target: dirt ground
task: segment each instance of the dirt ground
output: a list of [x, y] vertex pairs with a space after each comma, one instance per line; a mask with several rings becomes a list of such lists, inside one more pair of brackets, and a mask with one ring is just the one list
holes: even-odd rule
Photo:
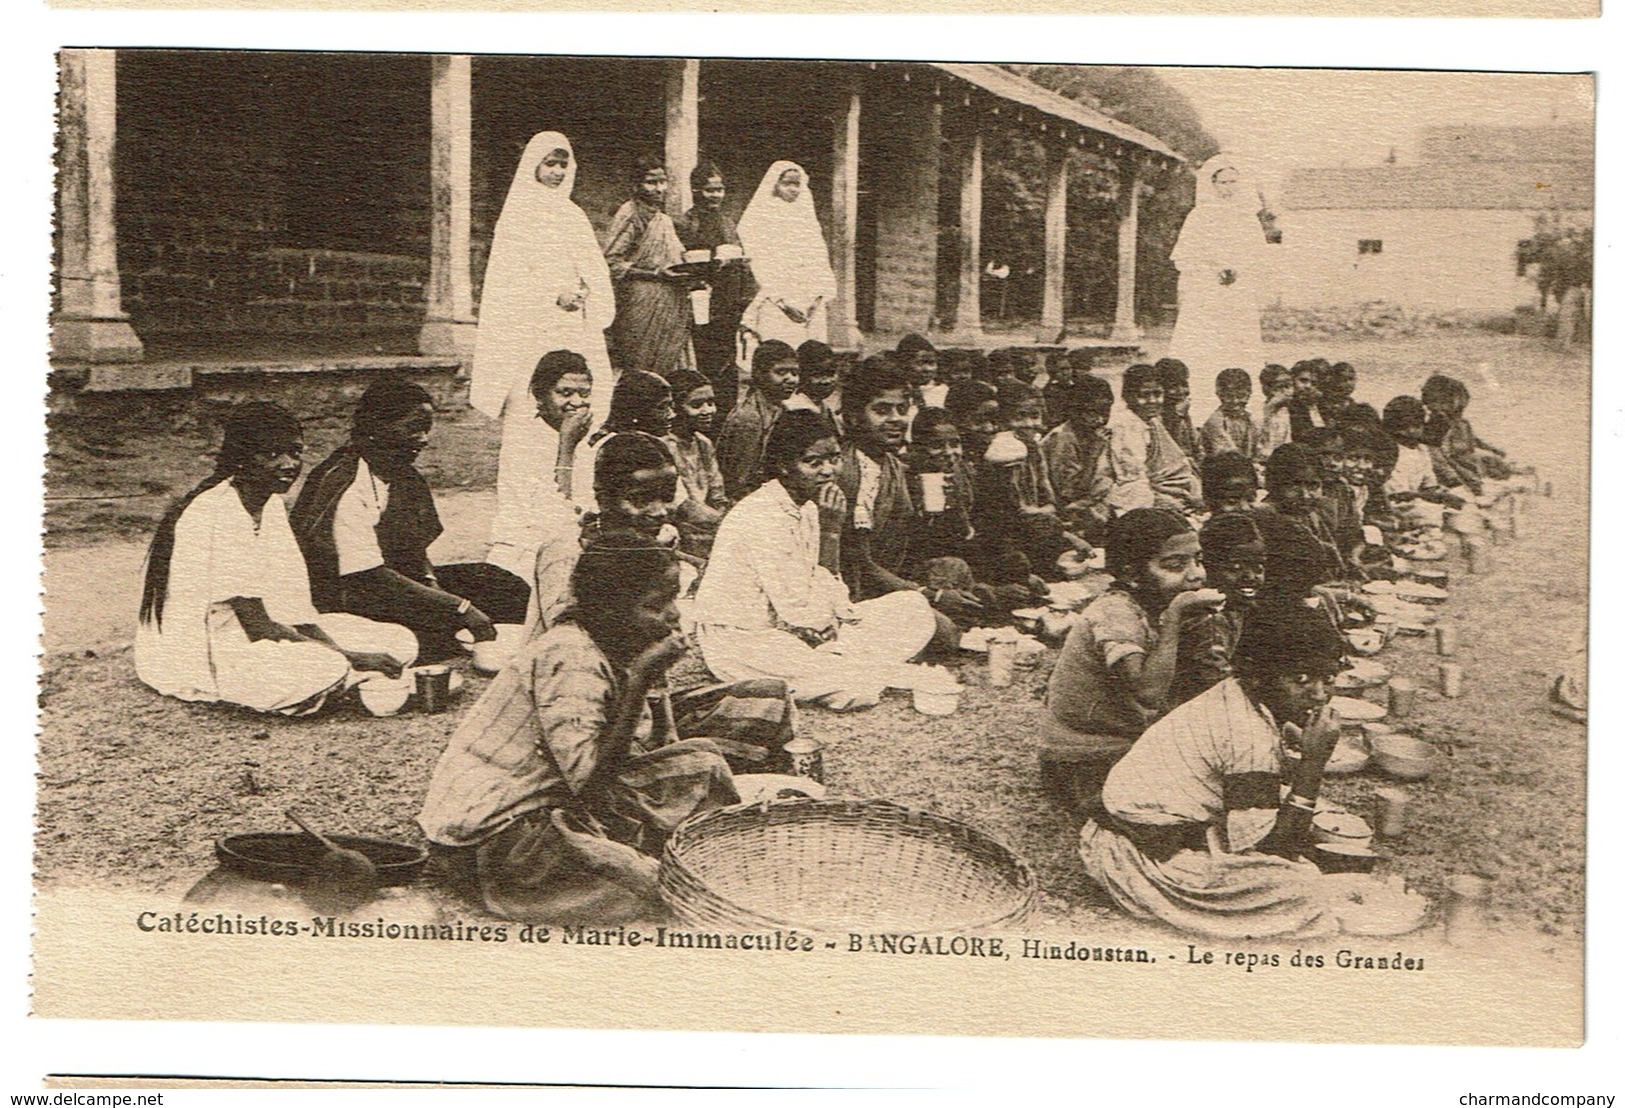
[[[152, 402], [137, 412], [94, 400], [50, 418], [37, 862], [41, 884], [136, 887], [179, 894], [212, 868], [214, 838], [231, 831], [285, 827], [284, 808], [302, 807], [331, 829], [421, 842], [413, 817], [444, 739], [485, 681], [471, 672], [469, 695], [448, 714], [373, 719], [348, 708], [317, 720], [289, 720], [160, 699], [134, 677], [129, 647], [144, 543], [167, 501], [206, 473], [219, 402]], [[1272, 346], [1277, 362], [1318, 355], [1351, 361], [1361, 373], [1358, 397], [1378, 404], [1438, 371], [1462, 377], [1474, 392], [1470, 415], [1481, 435], [1537, 468], [1555, 494], [1529, 500], [1515, 544], [1494, 548], [1492, 572], [1470, 577], [1455, 550], [1444, 564], [1453, 582], [1445, 617], [1459, 626], [1466, 692], [1459, 701], [1440, 698], [1430, 639], [1397, 638], [1380, 660], [1423, 688], [1414, 730], [1447, 754], [1442, 771], [1414, 788], [1414, 822], [1383, 865], [1431, 896], [1451, 873], [1482, 872], [1495, 877], [1492, 914], [1507, 929], [1536, 932], [1562, 945], [1583, 934], [1586, 729], [1546, 710], [1549, 677], [1586, 626], [1589, 367], [1585, 353], [1560, 351], [1538, 340], [1469, 332], [1389, 341], [1299, 341]], [[921, 717], [899, 696], [857, 715], [803, 711], [801, 729], [823, 742], [831, 794], [886, 797], [966, 820], [1002, 838], [1036, 865], [1043, 888], [1042, 916], [1052, 924], [1098, 922], [1117, 913], [1081, 873], [1068, 831], [1049, 813], [1036, 788], [1034, 729], [1050, 658], [1005, 690], [990, 689], [980, 657], [968, 654], [960, 675], [968, 687], [956, 716]], [[445, 404], [424, 468], [439, 491], [447, 532], [435, 552], [440, 561], [480, 557], [493, 500], [495, 429], [442, 386]], [[308, 458], [313, 463], [338, 441], [357, 388], [295, 381], [276, 386], [308, 420]], [[1328, 781], [1328, 796], [1365, 815], [1380, 778], [1373, 772]], [[1198, 419], [1214, 407], [1209, 385], [1195, 381]]]

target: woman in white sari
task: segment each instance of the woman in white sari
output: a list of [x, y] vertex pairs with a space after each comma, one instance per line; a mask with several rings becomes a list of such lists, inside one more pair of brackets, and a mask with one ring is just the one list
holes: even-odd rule
[[1171, 256], [1179, 272], [1177, 320], [1170, 343], [1169, 356], [1184, 361], [1195, 378], [1206, 379], [1229, 367], [1240, 367], [1256, 375], [1265, 363], [1260, 322], [1259, 298], [1265, 288], [1268, 257], [1263, 227], [1258, 217], [1262, 204], [1257, 188], [1245, 181], [1234, 157], [1222, 153], [1206, 162], [1196, 176], [1196, 205], [1187, 216]]
[[[586, 215], [570, 200], [578, 167], [569, 140], [559, 132], [543, 132], [531, 138], [521, 158], [495, 229], [483, 287], [470, 388], [470, 405], [503, 424], [497, 476], [497, 505], [487, 560], [528, 580], [538, 517], [569, 508], [552, 478], [557, 445], [556, 435], [538, 415], [529, 387], [539, 359], [552, 350], [571, 350], [583, 356], [591, 373], [593, 413], [606, 413], [614, 382], [603, 334], [615, 315], [614, 289], [599, 244]], [[590, 497], [590, 466], [578, 477]]]
[[797, 348], [808, 339], [827, 341], [827, 310], [836, 290], [825, 239], [817, 217], [808, 177], [802, 166], [790, 161], [777, 161], [770, 167], [738, 223], [738, 233], [760, 291], [746, 310], [740, 326], [754, 336], [753, 343], [777, 339]]

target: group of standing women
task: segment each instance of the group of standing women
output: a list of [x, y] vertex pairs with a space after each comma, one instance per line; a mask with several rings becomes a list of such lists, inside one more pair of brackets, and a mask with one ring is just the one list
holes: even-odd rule
[[[517, 574], [527, 574], [541, 536], [591, 502], [592, 445], [571, 463], [589, 412], [607, 413], [615, 382], [629, 369], [667, 377], [679, 370], [698, 370], [712, 382], [720, 406], [729, 407], [737, 394], [740, 357], [762, 342], [777, 339], [796, 346], [809, 339], [823, 340], [834, 280], [805, 169], [788, 160], [773, 163], [736, 226], [723, 209], [727, 189], [716, 165], [703, 161], [690, 176], [695, 206], [677, 221], [665, 211], [670, 176], [656, 158], [640, 158], [633, 166], [630, 197], [614, 215], [601, 245], [587, 216], [571, 199], [579, 165], [567, 136], [551, 131], [535, 135], [525, 148], [494, 231], [482, 294], [470, 391], [470, 405], [503, 424], [490, 561]], [[591, 399], [574, 421], [555, 407], [551, 421], [529, 397], [532, 374], [542, 356], [554, 351], [573, 351], [586, 361]], [[721, 246], [734, 246], [701, 277], [683, 262], [685, 250], [716, 252]], [[708, 288], [703, 318], [697, 320], [690, 294]]]

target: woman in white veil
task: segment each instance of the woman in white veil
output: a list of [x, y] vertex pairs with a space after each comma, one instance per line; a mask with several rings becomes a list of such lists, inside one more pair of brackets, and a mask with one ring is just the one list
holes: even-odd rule
[[[483, 286], [470, 386], [470, 405], [503, 424], [497, 481], [497, 505], [487, 559], [528, 581], [532, 577], [536, 530], [573, 517], [567, 497], [553, 480], [559, 435], [537, 414], [537, 404], [528, 391], [539, 358], [552, 350], [571, 350], [584, 356], [592, 376], [591, 412], [602, 420], [614, 385], [603, 332], [614, 320], [614, 288], [597, 239], [585, 214], [571, 200], [577, 168], [572, 146], [563, 134], [549, 131], [533, 136], [521, 157], [494, 232]], [[575, 466], [576, 504], [590, 497], [591, 467]]]
[[1179, 272], [1177, 317], [1168, 355], [1185, 362], [1195, 379], [1208, 379], [1225, 368], [1240, 367], [1256, 375], [1265, 363], [1261, 331], [1259, 299], [1267, 285], [1266, 272], [1268, 260], [1264, 229], [1257, 215], [1263, 206], [1257, 188], [1245, 180], [1234, 156], [1222, 153], [1206, 162], [1196, 176], [1196, 204], [1187, 216], [1171, 256]]
[[738, 234], [760, 292], [746, 310], [741, 325], [758, 343], [774, 339], [785, 341], [794, 349], [810, 339], [827, 341], [827, 308], [836, 291], [826, 242], [816, 214], [808, 174], [799, 164], [781, 160], [772, 164], [738, 222]]

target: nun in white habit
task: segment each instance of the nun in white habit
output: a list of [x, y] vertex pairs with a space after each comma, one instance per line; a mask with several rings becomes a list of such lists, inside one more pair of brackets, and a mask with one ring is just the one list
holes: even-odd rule
[[571, 200], [578, 165], [567, 136], [550, 130], [533, 136], [521, 157], [494, 232], [483, 288], [470, 386], [470, 405], [503, 424], [497, 476], [497, 503], [487, 561], [529, 580], [537, 529], [574, 523], [574, 508], [590, 498], [591, 466], [576, 465], [579, 495], [573, 506], [553, 481], [558, 436], [538, 414], [537, 401], [529, 393], [532, 375], [541, 357], [553, 350], [571, 350], [584, 356], [592, 377], [591, 410], [600, 421], [607, 412], [614, 382], [603, 333], [616, 314], [613, 288], [600, 246], [585, 213]]
[[1206, 162], [1196, 176], [1196, 204], [1185, 219], [1171, 257], [1179, 272], [1177, 321], [1170, 341], [1169, 356], [1185, 362], [1194, 379], [1209, 379], [1225, 368], [1238, 367], [1256, 375], [1265, 363], [1260, 320], [1260, 299], [1267, 286], [1268, 249], [1259, 213], [1263, 205], [1257, 187], [1246, 180], [1235, 157], [1222, 153]]
[[826, 342], [828, 305], [836, 290], [826, 242], [817, 217], [807, 173], [799, 164], [781, 160], [772, 164], [738, 223], [739, 237], [760, 291], [746, 311], [741, 324], [757, 343], [777, 339], [797, 348], [810, 338]]

